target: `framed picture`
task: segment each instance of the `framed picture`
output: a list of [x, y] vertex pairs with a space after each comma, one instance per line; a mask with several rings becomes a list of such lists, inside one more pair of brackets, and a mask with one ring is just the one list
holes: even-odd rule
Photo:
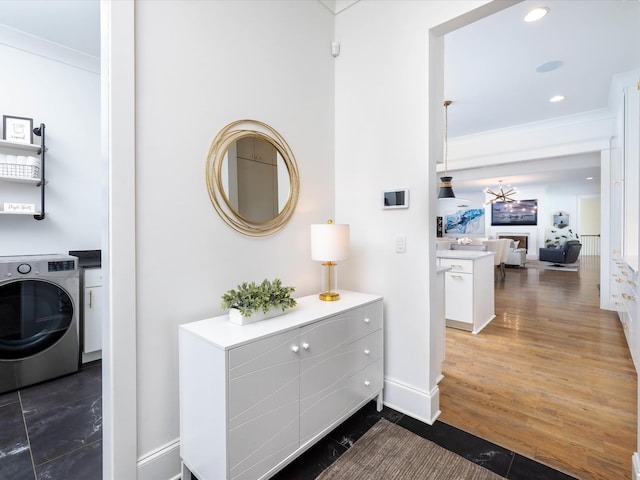
[[448, 234], [484, 234], [485, 230], [485, 208], [469, 208], [467, 209], [463, 209], [451, 214], [445, 216], [445, 224], [444, 231]]
[[560, 228], [561, 229], [569, 226], [569, 214], [565, 212], [561, 211], [559, 211], [553, 214], [553, 224], [556, 228]]
[[383, 191], [382, 196], [383, 209], [404, 209], [409, 207], [409, 190], [405, 188], [403, 189], [391, 190], [387, 190]]
[[491, 222], [491, 226], [512, 225], [537, 225], [537, 198], [530, 200], [517, 200], [510, 202], [496, 202], [491, 205], [491, 211], [492, 215]]
[[33, 143], [33, 119], [30, 118], [18, 117], [3, 115], [3, 139], [9, 141], [20, 143], [31, 144]]

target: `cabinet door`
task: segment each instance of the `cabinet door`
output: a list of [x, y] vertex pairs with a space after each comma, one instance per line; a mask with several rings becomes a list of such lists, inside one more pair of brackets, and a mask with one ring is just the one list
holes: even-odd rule
[[103, 306], [102, 270], [99, 268], [85, 270], [84, 275], [84, 289], [83, 320], [83, 353], [90, 353], [102, 350], [102, 330]]
[[302, 327], [300, 335], [301, 356], [300, 371], [300, 441], [302, 445], [346, 413], [347, 409], [347, 403], [349, 368], [349, 354], [345, 343], [347, 336], [347, 317], [342, 314]]
[[472, 274], [445, 272], [445, 311], [446, 319], [473, 324], [473, 278]]
[[230, 350], [228, 359], [229, 367], [228, 410], [229, 478], [234, 479], [254, 480], [269, 470], [297, 449], [299, 445], [299, 354], [292, 348], [298, 345], [298, 329], [265, 338]]

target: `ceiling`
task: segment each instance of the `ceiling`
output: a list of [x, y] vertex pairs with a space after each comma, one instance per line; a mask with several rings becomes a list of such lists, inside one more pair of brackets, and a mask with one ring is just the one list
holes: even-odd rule
[[[615, 74], [627, 72], [640, 67], [640, 2], [627, 0], [582, 1], [578, 0], [526, 0], [445, 36], [445, 98], [454, 101], [449, 108], [449, 135], [453, 137], [545, 120], [552, 118], [607, 108], [611, 79]], [[522, 20], [528, 11], [537, 6], [549, 7], [549, 13], [538, 22], [526, 23]], [[558, 69], [544, 73], [537, 73], [536, 68], [550, 61], [564, 62]], [[565, 95], [565, 101], [550, 104], [549, 99], [557, 94]]]
[[0, 24], [59, 45], [96, 57], [100, 56], [100, 30], [99, 0], [0, 0]]
[[[614, 75], [640, 68], [640, 0], [585, 1], [581, 0], [526, 0], [445, 36], [445, 99], [453, 100], [448, 110], [450, 138], [608, 108], [610, 85]], [[466, 171], [454, 172], [454, 188], [457, 194], [489, 187], [497, 189], [499, 179], [516, 187], [537, 185], [578, 190], [592, 189], [600, 184], [600, 159], [598, 154], [589, 154]], [[539, 6], [549, 7], [548, 14], [536, 23], [526, 23], [522, 20], [528, 11]], [[556, 70], [538, 73], [536, 68], [553, 61], [563, 62]], [[548, 102], [553, 95], [564, 95], [566, 100], [556, 103]]]
[[[640, 68], [640, 0], [525, 0], [445, 36], [445, 98], [453, 101], [449, 109], [449, 136], [453, 137], [550, 119], [556, 117], [607, 108], [610, 83], [613, 75]], [[99, 0], [2, 0], [0, 4], [0, 24], [96, 57], [100, 55], [99, 22]], [[563, 158], [564, 172], [556, 170], [543, 174], [550, 164], [540, 164], [537, 171], [512, 176], [507, 165], [496, 171], [489, 168], [455, 174], [454, 185], [457, 189], [474, 189], [496, 181], [498, 176], [519, 186], [532, 182], [550, 184], [562, 180], [595, 176], [594, 182], [599, 182], [599, 168], [593, 159]], [[336, 16], [354, 5], [360, 0], [318, 0]], [[537, 6], [549, 6], [549, 13], [537, 23], [526, 23], [522, 20], [526, 12]], [[536, 73], [536, 67], [551, 61], [563, 62], [560, 68], [544, 73]], [[554, 94], [562, 94], [567, 98], [558, 104], [547, 101]]]

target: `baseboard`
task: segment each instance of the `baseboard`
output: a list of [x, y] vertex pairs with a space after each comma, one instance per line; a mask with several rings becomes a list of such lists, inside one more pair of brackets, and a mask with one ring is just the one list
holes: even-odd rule
[[634, 452], [632, 456], [632, 480], [639, 480], [640, 478], [640, 458], [638, 452]]
[[176, 480], [180, 479], [181, 475], [180, 444], [178, 439], [177, 439], [139, 458], [137, 464], [137, 480]]
[[384, 387], [384, 404], [391, 408], [430, 425], [434, 423], [440, 414], [439, 403], [439, 389], [436, 385], [430, 392], [423, 391], [389, 378], [385, 378]]

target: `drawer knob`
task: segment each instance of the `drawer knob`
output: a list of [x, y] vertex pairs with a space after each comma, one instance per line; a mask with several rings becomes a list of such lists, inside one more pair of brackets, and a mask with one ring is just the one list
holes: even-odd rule
[[364, 352], [364, 354], [368, 356], [369, 354], [370, 356], [370, 351], [369, 349], [365, 349]]
[[364, 319], [364, 323], [367, 324], [371, 323], [370, 322], [370, 318], [368, 317], [367, 317]]
[[302, 346], [304, 350], [308, 350], [310, 346], [308, 343], [303, 343]]
[[292, 352], [297, 353], [298, 353], [299, 349], [300, 348], [296, 345], [295, 345], [291, 347]]
[[368, 387], [372, 384], [371, 383], [369, 380], [365, 380], [364, 383], [365, 386]]

